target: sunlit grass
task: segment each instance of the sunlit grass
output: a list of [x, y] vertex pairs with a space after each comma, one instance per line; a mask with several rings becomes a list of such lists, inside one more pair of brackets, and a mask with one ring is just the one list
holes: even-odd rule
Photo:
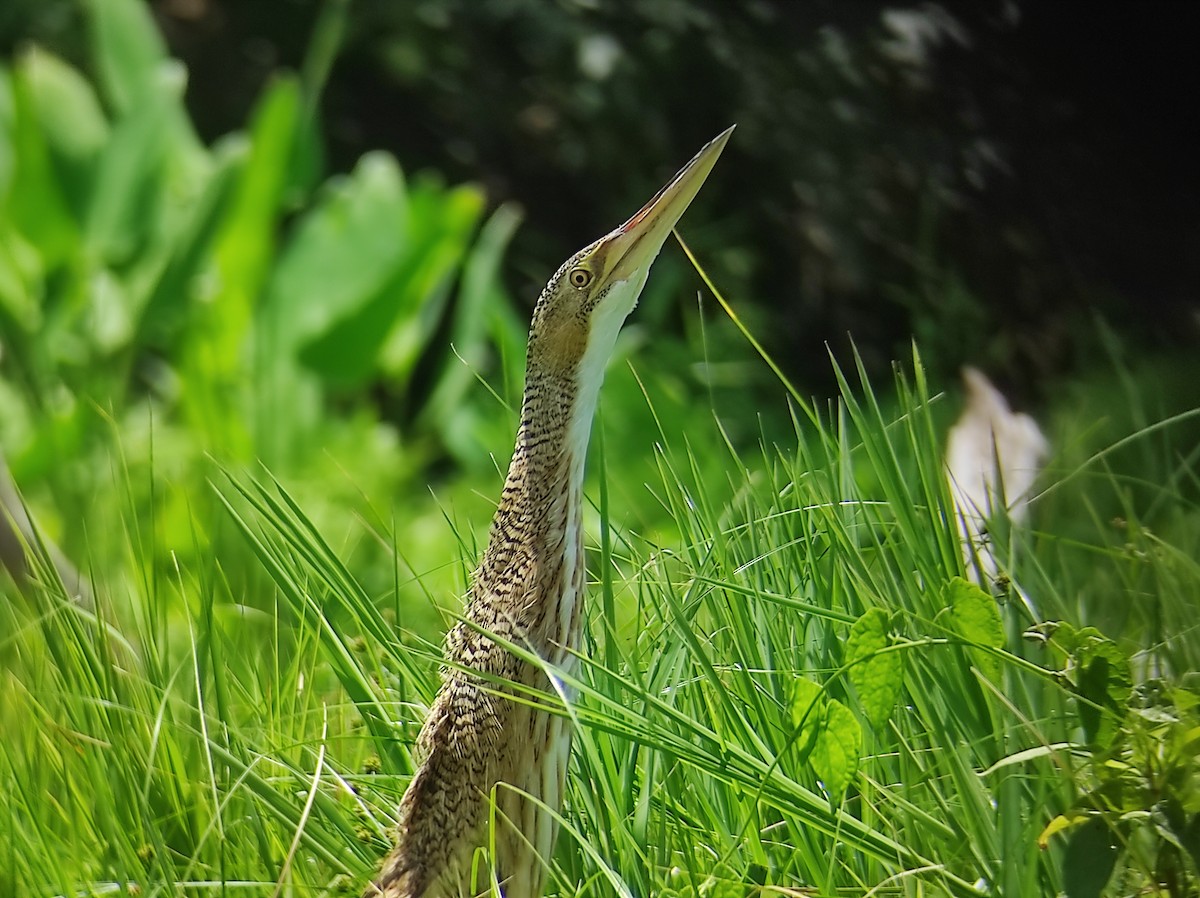
[[[717, 419], [652, 438], [659, 477], [641, 488], [669, 519], [670, 543], [622, 527], [608, 496], [639, 490], [602, 437], [593, 461], [600, 481], [586, 648], [571, 707], [541, 699], [576, 721], [573, 771], [553, 880], [560, 895], [611, 895], [618, 881], [634, 895], [853, 894], [970, 894], [976, 882], [998, 894], [1053, 895], [1062, 890], [1062, 839], [1041, 851], [1037, 835], [1079, 797], [1076, 752], [1083, 750], [1076, 705], [1046, 649], [1020, 635], [1035, 622], [1011, 591], [999, 597], [1006, 643], [983, 657], [966, 645], [947, 608], [946, 584], [963, 571], [941, 465], [936, 405], [916, 359], [885, 392], [855, 374], [837, 401], [796, 416], [793, 439], [739, 449], [724, 439]], [[260, 472], [214, 474], [212, 491], [258, 572], [229, 570], [227, 560], [197, 552], [187, 567], [158, 571], [128, 510], [112, 509], [130, 564], [118, 597], [99, 583], [96, 615], [68, 601], [44, 564], [32, 599], [6, 598], [0, 644], [5, 684], [0, 693], [0, 893], [69, 895], [142, 889], [142, 893], [317, 893], [359, 889], [386, 847], [392, 812], [412, 769], [412, 743], [436, 683], [440, 651], [425, 625], [410, 626], [409, 604], [430, 603], [453, 615], [457, 598], [440, 587], [420, 599], [405, 563], [394, 564], [392, 590], [374, 594], [285, 488]], [[1144, 670], [1173, 675], [1196, 669], [1195, 598], [1200, 581], [1192, 461], [1163, 442], [1160, 469], [1138, 473], [1152, 499], [1138, 503], [1098, 461], [1054, 473], [1038, 529], [1011, 537], [1011, 587], [1031, 590], [1047, 616], [1085, 625], [1090, 581], [1136, 600], [1120, 633]], [[858, 719], [863, 736], [848, 790], [828, 795], [791, 718], [795, 682], [809, 679]], [[886, 613], [888, 652], [902, 659], [903, 688], [882, 726], [871, 726], [846, 664], [850, 625], [874, 607]], [[1128, 545], [1113, 546], [1111, 522], [1089, 513], [1067, 541], [1049, 529], [1067, 495], [1084, 511], [1108, 488], [1126, 497]], [[446, 554], [463, 558], [455, 581], [464, 585], [476, 540], [445, 525]], [[1165, 440], [1176, 423], [1146, 425], [1131, 440]], [[394, 541], [385, 519], [371, 523], [382, 545]]]

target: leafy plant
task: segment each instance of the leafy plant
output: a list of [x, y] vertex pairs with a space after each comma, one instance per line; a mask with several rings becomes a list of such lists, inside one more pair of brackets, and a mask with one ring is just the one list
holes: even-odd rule
[[[497, 269], [521, 217], [507, 205], [486, 216], [486, 199], [477, 185], [446, 186], [432, 173], [406, 179], [396, 158], [382, 152], [368, 154], [348, 173], [325, 180], [318, 126], [320, 93], [346, 12], [344, 4], [328, 4], [300, 75], [281, 74], [266, 88], [245, 128], [207, 147], [198, 140], [183, 102], [186, 71], [167, 55], [146, 4], [134, 0], [84, 3], [89, 39], [87, 74], [35, 45], [0, 68], [0, 412], [5, 420], [2, 451], [17, 483], [33, 497], [48, 528], [70, 554], [112, 573], [121, 549], [102, 532], [87, 533], [59, 512], [113, 488], [112, 465], [144, 473], [128, 497], [148, 523], [157, 566], [222, 540], [202, 485], [213, 472], [210, 459], [265, 462], [301, 481], [326, 482], [314, 491], [329, 499], [329, 468], [351, 468], [357, 480], [342, 487], [343, 498], [388, 494], [446, 457], [481, 468], [508, 425], [493, 397], [469, 387], [484, 372], [501, 384], [518, 382], [523, 365], [522, 332], [500, 283]], [[353, 449], [334, 464], [323, 454], [330, 448]]]
[[1060, 675], [1074, 691], [1076, 711], [1085, 741], [1071, 750], [1081, 792], [1071, 808], [1050, 821], [1038, 840], [1044, 848], [1053, 839], [1067, 839], [1063, 878], [1068, 898], [1097, 898], [1112, 879], [1118, 882], [1123, 892], [1149, 893], [1181, 898], [1200, 889], [1200, 694], [1182, 685], [1156, 679], [1134, 684], [1127, 655], [1113, 642], [1089, 626], [1081, 629], [1059, 621], [1031, 631], [1037, 639], [1046, 639], [1061, 664]]

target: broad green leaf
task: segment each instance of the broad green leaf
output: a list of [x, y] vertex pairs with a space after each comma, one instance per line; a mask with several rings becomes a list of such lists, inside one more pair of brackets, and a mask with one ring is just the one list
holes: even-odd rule
[[476, 424], [479, 408], [464, 402], [474, 378], [484, 372], [493, 351], [489, 338], [495, 330], [495, 323], [512, 305], [501, 287], [500, 270], [504, 252], [520, 220], [520, 212], [513, 205], [503, 205], [485, 222], [465, 263], [451, 327], [450, 342], [451, 352], [447, 352], [432, 393], [422, 413], [423, 422], [437, 431], [448, 450], [464, 463], [490, 458], [486, 445], [480, 438]]
[[[393, 157], [379, 153], [364, 156], [350, 175], [331, 185], [315, 206], [299, 222], [271, 276], [259, 320], [257, 348], [260, 377], [260, 450], [267, 459], [283, 458], [298, 437], [314, 424], [319, 405], [316, 399], [320, 372], [301, 367], [301, 347], [323, 336], [341, 321], [351, 320], [388, 286], [407, 255], [407, 203], [403, 176]], [[366, 371], [373, 360], [352, 358], [349, 346], [333, 346], [344, 354], [332, 360], [326, 382], [340, 382], [343, 373], [362, 364]], [[388, 325], [380, 326], [380, 338]]]
[[877, 729], [885, 724], [894, 710], [903, 686], [903, 660], [900, 652], [886, 650], [889, 644], [887, 630], [890, 616], [884, 609], [876, 607], [868, 610], [853, 625], [846, 645], [845, 662], [849, 666], [848, 673], [869, 722]]
[[216, 237], [226, 224], [242, 169], [247, 159], [247, 146], [239, 142], [226, 144], [224, 150], [215, 154], [215, 163], [204, 185], [202, 193], [188, 207], [185, 220], [178, 225], [163, 267], [145, 288], [138, 312], [138, 334], [135, 340], [139, 347], [148, 343], [159, 348], [171, 348], [198, 290], [197, 282], [206, 265], [211, 263]]
[[221, 235], [218, 256], [221, 295], [216, 298], [217, 307], [227, 304], [235, 307], [220, 310], [224, 313], [234, 312], [240, 318], [248, 313], [262, 287], [272, 256], [293, 144], [294, 130], [299, 113], [299, 96], [296, 82], [290, 78], [280, 78], [275, 81], [258, 104], [251, 129], [249, 155], [239, 181], [235, 202]]
[[32, 287], [42, 275], [41, 260], [36, 247], [27, 241], [5, 221], [0, 221], [0, 314], [6, 324], [10, 321], [20, 331], [28, 335], [38, 327], [42, 319], [42, 310], [39, 301], [39, 292]]
[[408, 239], [402, 264], [356, 313], [340, 320], [302, 348], [301, 360], [330, 384], [354, 388], [381, 374], [404, 384], [441, 321], [451, 281], [462, 262], [483, 206], [483, 195], [474, 187], [462, 187], [446, 192], [428, 185], [418, 185], [410, 194]]
[[1132, 688], [1132, 677], [1127, 656], [1113, 641], [1103, 637], [1095, 636], [1083, 641], [1075, 655], [1076, 671], [1076, 685], [1082, 700], [1077, 702], [1081, 723], [1090, 741], [1108, 748], [1117, 735]]
[[105, 354], [111, 353], [127, 344], [133, 332], [133, 326], [130, 313], [130, 303], [124, 284], [106, 268], [95, 271], [88, 286], [90, 301], [88, 327], [89, 336], [96, 349]]
[[14, 116], [12, 75], [4, 60], [0, 60], [0, 197], [6, 193], [11, 172], [11, 145]]
[[51, 409], [49, 414], [42, 413], [36, 420], [31, 439], [10, 457], [9, 461], [14, 477], [34, 481], [45, 477], [60, 463], [60, 459], [77, 453], [88, 437], [88, 427], [94, 414], [88, 403], [78, 401], [73, 394], [65, 397]]
[[857, 719], [849, 709], [839, 702], [831, 699], [827, 701], [823, 724], [818, 735], [810, 757], [810, 763], [834, 802], [841, 798], [852, 781], [857, 771], [862, 751], [862, 731]]
[[475, 185], [464, 185], [445, 191], [432, 185], [419, 185], [414, 191], [411, 209], [414, 228], [425, 218], [435, 223], [431, 229], [433, 237], [406, 288], [407, 295], [401, 298], [402, 305], [414, 314], [398, 317], [381, 350], [380, 363], [385, 374], [394, 380], [406, 382], [430, 338], [440, 325], [451, 282], [463, 264], [473, 234], [484, 211], [485, 197]]
[[272, 263], [299, 111], [299, 94], [294, 78], [278, 78], [259, 103], [251, 130], [248, 159], [241, 171], [233, 203], [216, 240], [214, 288], [188, 330], [189, 342], [185, 346], [184, 397], [191, 420], [225, 448], [240, 455], [248, 450], [248, 436], [240, 424], [244, 417], [231, 413], [232, 405], [246, 397], [244, 365], [253, 314]]
[[1117, 841], [1105, 820], [1100, 817], [1094, 817], [1072, 830], [1063, 859], [1063, 882], [1067, 898], [1099, 898], [1113, 871], [1120, 850]]
[[1055, 620], [1041, 622], [1030, 627], [1022, 633], [1022, 638], [1030, 643], [1043, 645], [1054, 648], [1064, 661], [1071, 651], [1065, 647], [1065, 643], [1073, 639], [1074, 628], [1063, 622]]
[[[944, 599], [950, 610], [950, 617], [954, 630], [965, 640], [975, 646], [998, 648], [1003, 648], [1005, 644], [1004, 628], [995, 600], [976, 585], [960, 577], [955, 577], [945, 586]], [[969, 650], [976, 665], [992, 682], [999, 682], [1001, 674], [1001, 663], [987, 648], [973, 648]]]
[[791, 696], [789, 704], [792, 726], [807, 729], [815, 726], [819, 715], [819, 703], [824, 696], [824, 690], [820, 685], [809, 680], [801, 678], [793, 680]]
[[1097, 628], [1089, 626], [1076, 629], [1069, 624], [1061, 623], [1053, 635], [1053, 641], [1059, 645], [1071, 655], [1076, 655], [1082, 648], [1108, 639]]
[[500, 285], [500, 271], [504, 253], [522, 217], [518, 208], [511, 204], [505, 204], [498, 208], [483, 226], [465, 263], [451, 334], [452, 340], [461, 355], [467, 359], [480, 349], [486, 338], [489, 309], [496, 303], [505, 300]]
[[406, 253], [407, 203], [403, 176], [393, 157], [380, 152], [363, 156], [350, 176], [331, 184], [315, 206], [303, 216], [281, 254], [268, 285], [263, 313], [269, 321], [280, 351], [292, 354], [299, 345], [325, 334], [335, 322], [359, 311], [387, 282]]
[[1046, 635], [1050, 644], [1056, 647], [1066, 656], [1070, 656], [1078, 646], [1080, 631], [1067, 621], [1046, 621], [1031, 629], [1037, 632]]
[[168, 58], [165, 45], [152, 17], [149, 5], [141, 0], [87, 0], [86, 5], [90, 27], [93, 56], [107, 99], [114, 109], [123, 113], [130, 112], [156, 90], [160, 67]]
[[[303, 365], [330, 386], [341, 389], [354, 389], [362, 387], [379, 374], [381, 350], [390, 328], [394, 326], [399, 315], [409, 318], [416, 317], [419, 311], [406, 302], [406, 289], [417, 263], [410, 257], [356, 314], [343, 318], [301, 348], [300, 359]], [[429, 297], [429, 303], [440, 311], [444, 297]]]
[[298, 126], [297, 146], [293, 162], [293, 186], [305, 193], [310, 192], [320, 181], [325, 170], [325, 149], [321, 139], [322, 125], [320, 114], [322, 92], [344, 41], [351, 4], [344, 1], [320, 3], [320, 10], [311, 27], [309, 44], [300, 71], [300, 81], [304, 111]]

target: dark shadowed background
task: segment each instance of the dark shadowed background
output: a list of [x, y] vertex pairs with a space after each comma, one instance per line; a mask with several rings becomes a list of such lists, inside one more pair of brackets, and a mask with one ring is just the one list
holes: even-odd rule
[[[407, 169], [434, 168], [453, 180], [481, 180], [493, 204], [514, 199], [526, 214], [504, 274], [515, 298], [529, 306], [553, 266], [621, 219], [709, 137], [733, 121], [740, 127], [720, 170], [681, 229], [707, 260], [719, 285], [743, 308], [785, 366], [814, 391], [829, 387], [824, 343], [842, 348], [848, 331], [874, 371], [887, 366], [916, 335], [929, 365], [945, 374], [968, 362], [986, 367], [1019, 394], [1036, 396], [1036, 383], [1090, 361], [1098, 312], [1134, 347], [1195, 346], [1200, 335], [1200, 221], [1196, 169], [1199, 106], [1187, 84], [1193, 63], [1196, 15], [1189, 4], [919, 4], [668, 0], [544, 2], [540, 0], [364, 0], [350, 4], [343, 42], [321, 104], [324, 145], [331, 170], [346, 170], [370, 148], [391, 149]], [[323, 5], [309, 0], [159, 0], [152, 7], [171, 48], [190, 68], [187, 102], [203, 138], [211, 140], [241, 125], [274, 71], [301, 68]], [[71, 2], [6, 3], [0, 34], [7, 49], [31, 37], [72, 55], [82, 26]]]

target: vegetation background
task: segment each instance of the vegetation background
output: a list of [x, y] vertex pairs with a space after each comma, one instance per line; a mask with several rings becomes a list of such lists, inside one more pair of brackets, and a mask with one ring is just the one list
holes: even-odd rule
[[[1182, 95], [1194, 16], [1186, 5], [983, 4], [970, 6], [757, 2], [458, 0], [258, 0], [8, 0], [0, 10], [0, 488], [6, 537], [27, 507], [36, 526], [0, 584], [0, 894], [353, 893], [385, 849], [390, 814], [411, 770], [410, 744], [436, 679], [437, 643], [477, 556], [515, 428], [528, 310], [560, 260], [625, 217], [708, 138], [737, 121], [736, 139], [680, 229], [711, 283], [678, 250], [665, 250], [607, 377], [591, 469], [594, 610], [577, 716], [576, 784], [554, 869], [558, 894], [1196, 894], [1200, 851], [1195, 621], [1200, 584], [1200, 391], [1196, 105]], [[996, 601], [966, 584], [939, 460], [964, 362], [983, 367], [1044, 424], [1054, 449], [1027, 532], [995, 524], [1005, 573]]]

